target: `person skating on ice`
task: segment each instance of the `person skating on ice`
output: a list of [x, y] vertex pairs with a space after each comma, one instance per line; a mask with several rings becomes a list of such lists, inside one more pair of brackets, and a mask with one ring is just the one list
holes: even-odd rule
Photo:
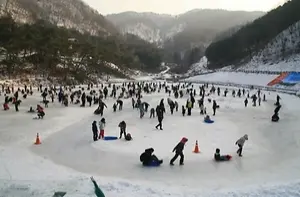
[[188, 140], [187, 138], [183, 137], [179, 143], [175, 146], [172, 152], [175, 152], [175, 156], [171, 159], [170, 164], [171, 165], [173, 166], [174, 165], [174, 161], [178, 158], [179, 155], [180, 157], [180, 165], [184, 165], [184, 156], [183, 152], [184, 148], [185, 145]]
[[248, 136], [246, 133], [245, 135], [236, 141], [235, 145], [238, 145], [239, 149], [238, 147], [237, 153], [241, 158], [242, 156], [242, 152], [245, 141], [248, 140]]

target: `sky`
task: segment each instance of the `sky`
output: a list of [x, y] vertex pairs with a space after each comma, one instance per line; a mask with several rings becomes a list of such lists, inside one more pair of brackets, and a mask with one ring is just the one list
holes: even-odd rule
[[82, 0], [97, 10], [104, 15], [114, 13], [118, 13], [127, 11], [146, 12], [151, 12], [169, 14], [175, 15], [180, 14], [193, 9], [202, 8], [218, 9], [235, 10], [258, 11], [268, 11], [279, 6], [287, 0]]

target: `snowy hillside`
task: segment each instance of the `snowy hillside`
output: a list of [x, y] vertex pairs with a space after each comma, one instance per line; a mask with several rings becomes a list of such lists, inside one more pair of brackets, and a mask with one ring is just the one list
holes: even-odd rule
[[207, 67], [208, 61], [206, 57], [204, 57], [206, 56], [202, 57], [198, 63], [193, 64], [186, 74], [184, 74], [188, 76], [195, 75], [203, 73], [210, 72], [210, 71]]
[[[91, 8], [80, 0], [50, 0], [52, 1], [44, 0], [8, 0], [7, 7], [7, 11], [17, 22], [26, 23], [31, 23], [39, 19], [42, 19], [50, 22], [58, 26], [63, 26], [67, 28], [72, 28], [77, 30], [81, 32], [87, 32], [93, 35], [99, 34], [103, 35], [118, 33], [114, 26], [95, 10]], [[4, 15], [5, 5], [6, 1], [1, 1], [0, 4], [1, 15]]]
[[258, 70], [263, 71], [267, 70], [274, 71], [300, 71], [300, 21], [295, 24], [291, 26], [286, 30], [281, 33], [265, 47], [265, 48], [252, 58], [252, 60], [244, 66], [241, 67], [237, 70]]
[[170, 15], [150, 13], [146, 12], [145, 13], [129, 12], [124, 12], [126, 13], [107, 15], [106, 17], [118, 27], [123, 34], [129, 33], [137, 36], [151, 43], [161, 44], [164, 40], [170, 38], [174, 35], [180, 32], [184, 29], [184, 24], [178, 24], [174, 23], [174, 17]]
[[150, 42], [151, 43], [157, 43], [162, 42], [161, 33], [159, 29], [155, 29], [151, 28], [148, 26], [142, 23], [136, 23], [138, 24], [130, 25], [129, 25], [121, 29], [122, 33], [129, 33], [137, 36], [144, 40], [146, 40]]
[[[187, 31], [187, 35], [189, 35], [191, 31], [199, 33], [198, 38], [202, 40], [202, 34], [206, 34], [206, 38], [208, 33], [204, 31], [208, 29], [211, 33], [209, 37], [210, 40], [214, 38], [214, 35], [234, 26], [243, 24], [256, 18], [262, 15], [262, 12], [233, 12], [222, 10], [194, 10], [177, 16], [174, 16], [162, 14], [151, 13], [123, 12], [125, 13], [106, 15], [107, 19], [114, 23], [123, 33], [130, 33], [138, 36], [143, 39], [152, 43], [161, 43], [170, 39], [172, 40], [177, 34]], [[179, 39], [184, 39], [182, 34]], [[197, 41], [193, 41], [193, 43], [198, 43], [198, 40]], [[205, 41], [201, 40], [200, 43]]]

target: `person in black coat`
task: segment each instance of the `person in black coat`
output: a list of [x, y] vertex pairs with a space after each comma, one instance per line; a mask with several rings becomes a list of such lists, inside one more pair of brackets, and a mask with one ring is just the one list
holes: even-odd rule
[[217, 108], [217, 104], [215, 100], [213, 100], [213, 108], [212, 106], [213, 110], [213, 116], [215, 116], [216, 110]]
[[125, 138], [126, 134], [126, 125], [125, 121], [121, 121], [123, 122], [120, 122], [118, 126], [120, 127], [120, 135], [119, 140], [120, 138], [121, 140], [123, 133]]
[[123, 101], [119, 99], [117, 101], [117, 105], [119, 105], [119, 110], [122, 110], [123, 105]]
[[143, 164], [145, 166], [149, 166], [153, 163], [162, 164], [163, 162], [163, 160], [160, 160], [153, 154], [154, 150], [153, 148], [149, 148], [144, 150], [146, 151], [140, 155], [140, 160]]
[[158, 122], [159, 122], [157, 126], [156, 124], [156, 128], [157, 130], [159, 126], [161, 131], [162, 129], [163, 131], [162, 124], [164, 111], [163, 110], [161, 107], [162, 106], [157, 106], [156, 110], [157, 114]]
[[98, 133], [97, 122], [95, 121], [93, 121], [92, 125], [93, 139], [95, 141], [99, 140], [98, 139]]
[[188, 140], [188, 139], [184, 137], [185, 138], [181, 138], [183, 139], [174, 147], [173, 152], [175, 152], [175, 156], [171, 159], [170, 164], [170, 165], [174, 165], [174, 161], [178, 158], [179, 155], [180, 157], [180, 165], [184, 165], [184, 156], [183, 152], [185, 144]]

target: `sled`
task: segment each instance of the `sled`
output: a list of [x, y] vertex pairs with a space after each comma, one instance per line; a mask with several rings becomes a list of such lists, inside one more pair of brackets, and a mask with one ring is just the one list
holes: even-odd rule
[[214, 123], [214, 121], [212, 120], [204, 120], [204, 122], [210, 124]]
[[164, 162], [160, 163], [156, 161], [152, 161], [149, 165], [145, 165], [145, 167], [158, 167]]
[[221, 160], [217, 161], [216, 159], [215, 162], [222, 162], [229, 161], [233, 158], [232, 157], [231, 155], [223, 155], [222, 157], [221, 155]]
[[118, 138], [119, 137], [111, 136], [106, 136], [102, 139], [108, 141], [114, 140], [117, 140]]
[[53, 196], [51, 197], [61, 197], [65, 196], [67, 192], [55, 192]]

